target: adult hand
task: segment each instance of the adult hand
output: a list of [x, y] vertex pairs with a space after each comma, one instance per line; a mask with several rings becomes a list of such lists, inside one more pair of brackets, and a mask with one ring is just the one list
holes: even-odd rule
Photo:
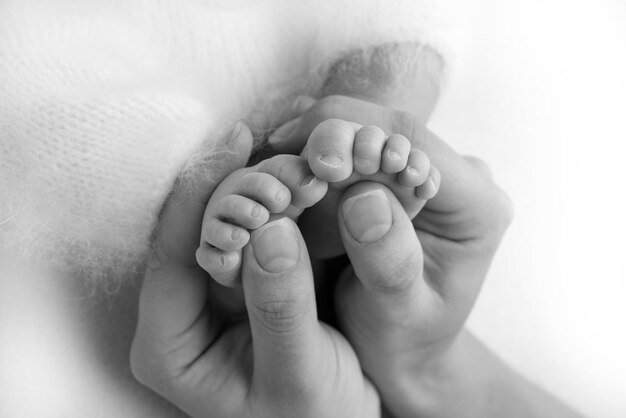
[[251, 233], [251, 239], [243, 254], [242, 281], [248, 320], [235, 317], [238, 307], [225, 305], [212, 280], [195, 262], [194, 254], [199, 242], [202, 215], [209, 196], [220, 180], [233, 170], [244, 165], [250, 153], [252, 135], [245, 126], [240, 126], [226, 144], [220, 166], [211, 168], [211, 176], [200, 175], [195, 179], [199, 190], [193, 194], [176, 187], [163, 212], [154, 251], [151, 256], [141, 292], [137, 330], [131, 350], [132, 371], [139, 380], [192, 416], [229, 417], [350, 417], [378, 416], [380, 412], [379, 398], [372, 386], [363, 376], [355, 353], [343, 337], [334, 330], [319, 323], [317, 319], [312, 272], [305, 245], [295, 223], [284, 217], [271, 219], [267, 224]]
[[[463, 158], [424, 126], [411, 113], [390, 109], [370, 102], [343, 96], [331, 96], [310, 103], [289, 134], [281, 127], [270, 141], [279, 152], [299, 152], [313, 128], [323, 120], [334, 118], [349, 120], [364, 125], [371, 124], [381, 127], [387, 134], [399, 133], [410, 139], [414, 147], [424, 150], [441, 172], [441, 180], [437, 196], [428, 202], [413, 224], [386, 202], [381, 194], [364, 200], [351, 200], [351, 202], [367, 202], [389, 216], [389, 228], [399, 228], [398, 235], [391, 229], [388, 235], [381, 235], [382, 242], [361, 243], [349, 231], [351, 218], [340, 211], [338, 220], [347, 252], [364, 289], [371, 290], [385, 299], [390, 296], [400, 311], [409, 313], [403, 304], [409, 304], [412, 312], [426, 308], [424, 304], [428, 303], [430, 314], [426, 317], [420, 312], [421, 320], [433, 325], [427, 334], [420, 333], [420, 338], [426, 341], [440, 341], [440, 336], [457, 334], [474, 302], [492, 258], [511, 219], [512, 213], [509, 199], [492, 181], [487, 167], [478, 160]], [[366, 192], [358, 184], [344, 197], [353, 196], [356, 190]], [[353, 224], [357, 236], [359, 227]], [[351, 206], [358, 214], [357, 206]], [[387, 245], [387, 238], [393, 245]], [[379, 326], [371, 325], [378, 331]], [[364, 227], [369, 225], [363, 220]]]
[[[492, 181], [487, 167], [478, 160], [461, 157], [410, 114], [349, 97], [331, 96], [314, 103], [309, 101], [308, 110], [297, 120], [278, 130], [270, 141], [279, 152], [299, 152], [314, 127], [323, 120], [337, 118], [381, 127], [387, 134], [400, 133], [410, 139], [414, 146], [425, 151], [442, 174], [439, 192], [412, 223], [395, 197], [385, 186], [373, 183], [358, 183], [345, 193], [338, 215], [339, 226], [351, 266], [343, 274], [336, 293], [336, 311], [342, 329], [355, 349], [364, 369], [377, 386], [387, 407], [396, 416], [434, 415], [441, 416], [469, 416], [468, 408], [478, 416], [499, 416], [493, 408], [503, 405], [497, 401], [515, 399], [516, 395], [498, 397], [498, 392], [516, 379], [502, 379], [508, 372], [470, 336], [462, 328], [478, 294], [492, 258], [511, 219], [512, 211], [508, 198]], [[507, 381], [494, 390], [495, 382]], [[379, 232], [375, 238], [369, 228]], [[510, 410], [503, 415], [513, 416]]]

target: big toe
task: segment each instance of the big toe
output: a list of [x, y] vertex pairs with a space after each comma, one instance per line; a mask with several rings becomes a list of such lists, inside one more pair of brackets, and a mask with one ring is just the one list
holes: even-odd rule
[[307, 145], [307, 158], [311, 169], [316, 176], [321, 179], [328, 182], [337, 182], [347, 179], [353, 171], [353, 147], [355, 135], [360, 126], [351, 122], [335, 119], [328, 119], [321, 123], [314, 129], [309, 138]]

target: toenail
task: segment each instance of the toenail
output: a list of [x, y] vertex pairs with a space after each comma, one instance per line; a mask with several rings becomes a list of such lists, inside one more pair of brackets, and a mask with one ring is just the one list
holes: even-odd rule
[[344, 161], [342, 157], [338, 155], [334, 154], [326, 154], [319, 157], [320, 161], [326, 165], [333, 167], [340, 167], [343, 163]]
[[417, 168], [409, 166], [406, 170], [409, 174], [416, 175], [416, 177], [419, 173], [419, 170]]
[[388, 151], [388, 155], [390, 159], [395, 160], [399, 160], [401, 159], [401, 155], [397, 152], [393, 151], [389, 150], [391, 151]]
[[387, 234], [391, 228], [392, 222], [392, 216], [390, 203], [384, 191], [380, 189], [376, 189], [347, 199], [343, 204], [343, 214], [348, 232], [358, 241], [364, 243], [372, 243], [379, 240]]
[[286, 194], [284, 190], [282, 189], [276, 193], [275, 198], [276, 201], [281, 201], [285, 199]]
[[437, 191], [437, 187], [433, 178], [429, 178], [427, 184], [428, 182], [428, 187], [432, 192], [432, 198]]
[[367, 166], [371, 164], [371, 160], [367, 158], [363, 157], [355, 157], [355, 162], [360, 165], [363, 166]]
[[251, 215], [253, 218], [257, 218], [261, 217], [263, 213], [263, 209], [259, 206], [257, 205], [253, 207], [251, 211]]
[[241, 234], [239, 230], [235, 228], [235, 229], [232, 230], [231, 235], [231, 240], [233, 241], [237, 241], [241, 238]]
[[303, 187], [311, 185], [316, 179], [315, 175], [310, 175], [305, 178], [300, 182], [299, 186]]
[[428, 178], [426, 182], [418, 188], [417, 188], [415, 193], [418, 198], [425, 199], [429, 199], [433, 198], [436, 194], [438, 190], [436, 184], [432, 178]]
[[281, 142], [286, 139], [290, 138], [290, 137], [296, 130], [299, 126], [301, 119], [300, 117], [292, 120], [286, 123], [279, 128], [272, 134], [268, 137], [268, 143], [272, 144], [276, 144]]

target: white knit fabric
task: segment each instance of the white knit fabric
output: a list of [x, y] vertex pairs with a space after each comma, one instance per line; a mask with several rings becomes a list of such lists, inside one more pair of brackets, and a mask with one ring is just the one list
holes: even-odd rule
[[23, 255], [93, 272], [103, 265], [126, 267], [144, 253], [161, 206], [178, 173], [202, 149], [210, 152], [210, 144], [237, 120], [246, 117], [250, 111], [262, 109], [275, 119], [294, 96], [305, 91], [316, 94], [325, 68], [345, 52], [361, 46], [389, 41], [418, 40], [439, 45], [432, 27], [439, 24], [428, 1], [321, 1], [83, 0], [4, 0], [0, 4], [0, 244]]

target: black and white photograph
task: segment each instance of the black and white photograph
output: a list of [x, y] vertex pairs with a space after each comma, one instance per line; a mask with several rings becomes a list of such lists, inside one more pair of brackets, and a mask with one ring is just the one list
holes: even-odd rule
[[626, 418], [626, 4], [625, 0], [0, 0], [0, 418]]

